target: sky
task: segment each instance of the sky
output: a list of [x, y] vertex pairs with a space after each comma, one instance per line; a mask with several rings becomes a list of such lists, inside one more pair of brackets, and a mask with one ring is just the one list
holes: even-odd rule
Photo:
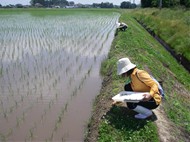
[[[120, 2], [127, 1], [131, 1], [132, 4], [133, 2], [133, 0], [66, 0], [69, 1], [74, 1], [76, 5], [78, 3], [84, 4], [88, 4], [97, 3], [106, 2], [113, 3], [115, 5], [119, 5], [122, 3]], [[30, 0], [0, 0], [0, 4], [4, 6], [5, 5], [13, 4], [13, 5], [17, 4], [28, 5], [30, 4]], [[134, 0], [136, 4], [139, 4], [140, 2], [140, 0]]]

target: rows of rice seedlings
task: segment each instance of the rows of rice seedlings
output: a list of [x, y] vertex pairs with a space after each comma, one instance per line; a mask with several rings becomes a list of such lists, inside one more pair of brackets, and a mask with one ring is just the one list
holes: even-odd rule
[[[58, 129], [64, 120], [64, 115], [67, 110], [67, 107], [74, 98], [80, 94], [80, 90], [85, 87], [85, 83], [90, 76], [91, 71], [95, 68], [95, 64], [99, 64], [103, 60], [102, 53], [105, 57], [106, 54], [101, 52], [106, 48], [109, 49], [105, 42], [111, 42], [114, 34], [115, 24], [118, 19], [119, 14], [103, 15], [91, 15], [90, 17], [86, 18], [85, 14], [76, 17], [74, 16], [34, 17], [28, 14], [24, 13], [19, 15], [0, 15], [0, 63], [2, 71], [2, 75], [0, 79], [0, 122], [1, 126], [0, 131], [0, 140], [5, 141], [21, 139], [26, 141], [42, 139], [52, 141], [54, 136], [59, 129]], [[42, 136], [34, 137], [41, 131], [43, 131], [41, 126], [49, 123], [50, 120], [46, 120], [54, 114], [51, 118], [51, 124], [48, 133]], [[65, 138], [64, 133], [60, 140], [64, 140]], [[22, 133], [23, 137], [18, 136]]]

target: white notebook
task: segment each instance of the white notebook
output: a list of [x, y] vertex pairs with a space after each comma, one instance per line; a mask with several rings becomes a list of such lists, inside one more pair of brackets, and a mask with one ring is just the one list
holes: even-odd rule
[[127, 91], [123, 91], [113, 97], [111, 98], [115, 101], [124, 102], [137, 102], [141, 101], [144, 97], [143, 94], [149, 94], [149, 92], [137, 92]]

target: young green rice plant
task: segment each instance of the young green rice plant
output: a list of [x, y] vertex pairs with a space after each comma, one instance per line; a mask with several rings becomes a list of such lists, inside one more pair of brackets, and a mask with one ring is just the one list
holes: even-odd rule
[[2, 76], [3, 70], [3, 68], [0, 68], [0, 76]]
[[6, 138], [7, 139], [5, 135], [0, 133], [0, 141], [5, 142], [6, 142]]
[[29, 131], [29, 138], [31, 141], [34, 137], [34, 129], [32, 127]]
[[8, 119], [7, 118], [7, 112], [5, 110], [3, 113], [4, 118]]
[[69, 80], [69, 86], [71, 86], [71, 85], [74, 80], [74, 75], [70, 77]]
[[50, 110], [53, 104], [53, 100], [51, 100], [48, 105], [49, 107]]
[[89, 75], [92, 70], [92, 64], [91, 66], [87, 73]]
[[25, 121], [25, 112], [23, 112], [22, 115], [22, 120]]
[[12, 113], [14, 109], [14, 106], [11, 106], [9, 109], [9, 113]]
[[77, 90], [79, 90], [75, 87], [73, 91], [72, 92], [72, 96], [76, 96], [77, 94]]
[[10, 127], [6, 135], [7, 138], [11, 136], [13, 132], [13, 129], [11, 128]]
[[58, 93], [56, 93], [55, 95], [56, 97], [56, 101], [58, 98]]
[[79, 66], [78, 71], [76, 72], [80, 73], [82, 68], [83, 63], [82, 62]]
[[57, 130], [61, 124], [62, 122], [62, 121], [65, 111], [67, 111], [68, 103], [68, 101], [63, 108], [62, 106], [62, 108], [60, 114], [59, 114], [57, 119], [55, 123], [55, 124], [52, 134], [54, 134]]
[[45, 109], [41, 116], [42, 121], [43, 120], [45, 115], [47, 114], [47, 109]]
[[20, 120], [17, 116], [16, 121], [16, 127], [19, 127], [20, 125]]
[[0, 100], [1, 104], [0, 102], [1, 105], [1, 108], [3, 108], [3, 100]]
[[62, 109], [61, 113], [64, 114], [64, 111], [67, 111], [68, 105], [68, 101], [65, 105], [64, 109]]
[[54, 136], [54, 133], [52, 133], [49, 139], [49, 141], [52, 141]]
[[61, 139], [61, 142], [66, 142], [65, 138], [63, 136]]

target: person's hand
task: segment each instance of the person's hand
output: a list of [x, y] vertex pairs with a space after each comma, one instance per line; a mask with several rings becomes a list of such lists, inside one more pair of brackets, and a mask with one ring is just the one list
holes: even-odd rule
[[114, 101], [113, 100], [112, 105], [122, 105], [124, 103], [120, 101]]
[[143, 94], [144, 97], [142, 101], [148, 101], [153, 97], [149, 94]]

